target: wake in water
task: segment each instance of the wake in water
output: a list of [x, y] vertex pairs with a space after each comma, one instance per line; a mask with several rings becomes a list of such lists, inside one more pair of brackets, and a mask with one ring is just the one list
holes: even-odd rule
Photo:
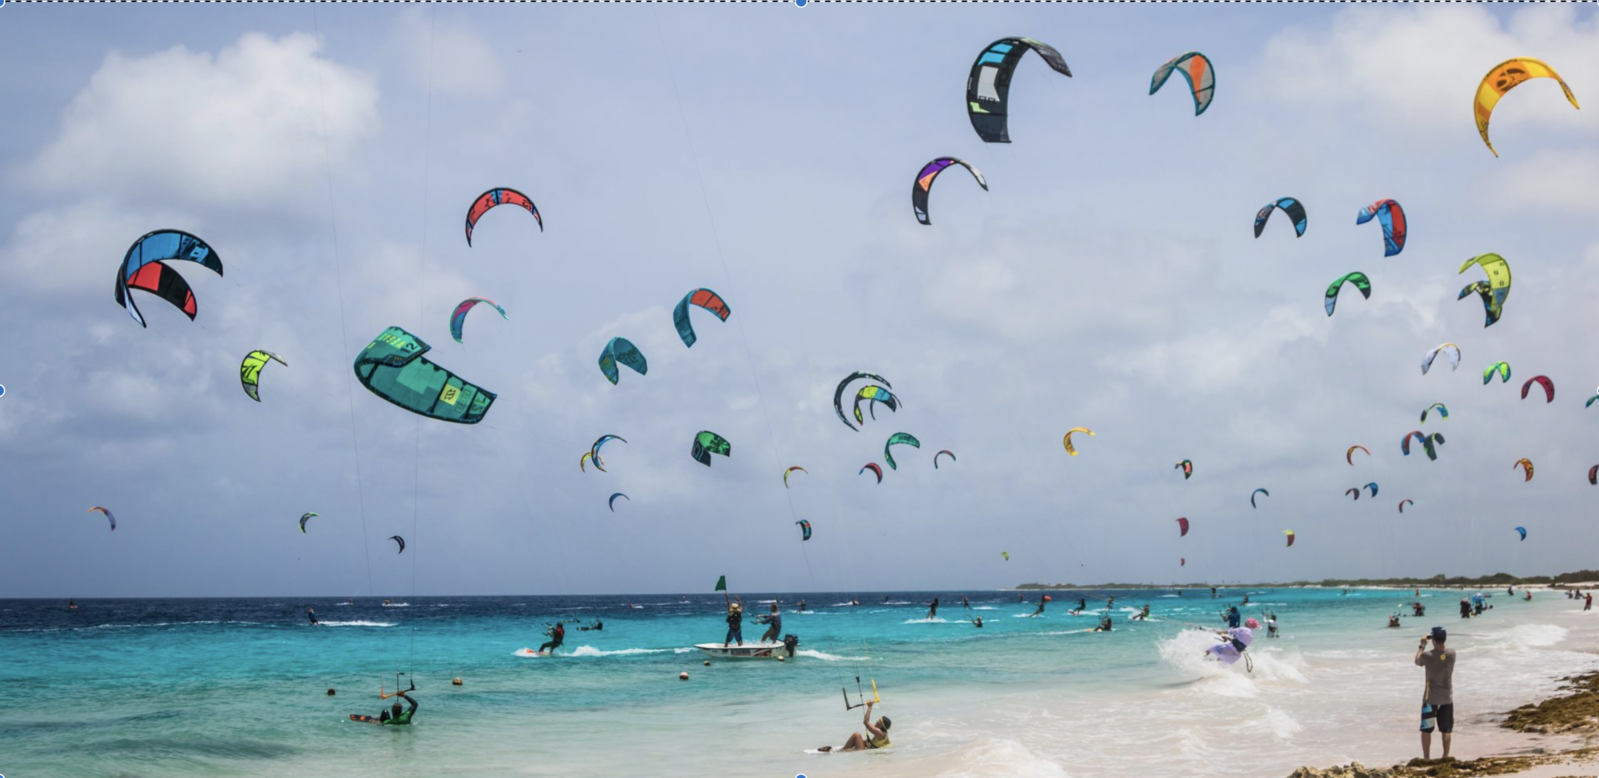
[[325, 626], [329, 627], [348, 626], [377, 627], [394, 627], [397, 623], [385, 622], [379, 622], [363, 620], [345, 621], [321, 620], [314, 626]]
[[902, 624], [919, 624], [942, 623], [950, 623], [940, 617], [932, 617], [934, 618], [912, 619], [903, 621]]

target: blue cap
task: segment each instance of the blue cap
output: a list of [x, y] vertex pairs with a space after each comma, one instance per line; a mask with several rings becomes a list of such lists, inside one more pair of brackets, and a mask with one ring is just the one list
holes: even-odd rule
[[1440, 642], [1445, 642], [1447, 638], [1447, 633], [1445, 629], [1441, 627], [1435, 626], [1431, 628], [1431, 636], [1433, 640]]

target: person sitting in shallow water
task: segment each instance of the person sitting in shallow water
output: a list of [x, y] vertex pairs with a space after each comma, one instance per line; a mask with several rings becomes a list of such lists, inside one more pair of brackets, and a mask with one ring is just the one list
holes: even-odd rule
[[[885, 716], [879, 718], [875, 725], [871, 720], [872, 709], [876, 701], [868, 701], [863, 719], [868, 734], [853, 733], [839, 751], [852, 751], [878, 749], [885, 748], [891, 745], [887, 733], [891, 726], [891, 720]], [[831, 752], [835, 750], [830, 746], [821, 746], [818, 750], [822, 752]]]
[[1389, 618], [1387, 626], [1390, 628], [1399, 628], [1401, 625], [1399, 614], [1391, 614]]
[[1093, 630], [1096, 632], [1107, 632], [1112, 631], [1113, 623], [1110, 615], [1106, 615], [1101, 618], [1099, 625]]
[[977, 616], [970, 620], [976, 628], [983, 628], [983, 619], [979, 616]]

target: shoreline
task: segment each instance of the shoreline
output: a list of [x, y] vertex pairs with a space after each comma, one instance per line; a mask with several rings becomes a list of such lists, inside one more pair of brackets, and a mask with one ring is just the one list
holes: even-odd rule
[[1595, 742], [1599, 732], [1599, 671], [1561, 678], [1562, 688], [1554, 696], [1502, 713], [1495, 730], [1514, 732], [1517, 746], [1504, 752], [1463, 760], [1453, 758], [1427, 760], [1417, 757], [1403, 763], [1380, 767], [1368, 767], [1357, 761], [1325, 768], [1301, 765], [1286, 778], [1465, 778], [1469, 776], [1513, 776], [1521, 778], [1551, 778], [1582, 775], [1599, 776], [1599, 745]]

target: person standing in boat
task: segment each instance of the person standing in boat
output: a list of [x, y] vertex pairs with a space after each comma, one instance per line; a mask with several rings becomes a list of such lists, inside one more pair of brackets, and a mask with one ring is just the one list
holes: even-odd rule
[[742, 646], [742, 632], [743, 606], [741, 598], [734, 596], [730, 596], [724, 591], [724, 598], [727, 602], [727, 612], [726, 621], [728, 625], [727, 635], [724, 639], [724, 648], [735, 641], [738, 646]]
[[770, 613], [756, 617], [756, 622], [768, 624], [768, 628], [761, 638], [759, 642], [763, 643], [770, 642], [778, 642], [780, 637], [782, 620], [778, 605], [774, 600], [770, 607]]

